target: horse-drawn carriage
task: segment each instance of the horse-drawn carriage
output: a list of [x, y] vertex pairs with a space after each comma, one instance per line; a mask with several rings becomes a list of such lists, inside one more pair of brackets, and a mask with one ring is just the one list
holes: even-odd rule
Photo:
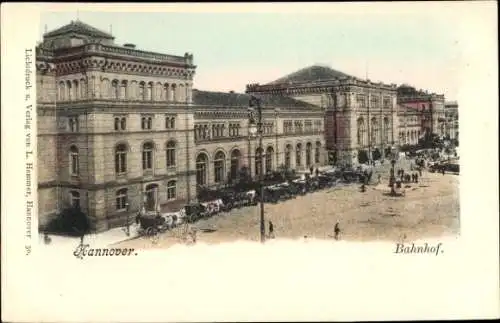
[[166, 220], [166, 218], [156, 213], [147, 213], [143, 215], [141, 214], [137, 214], [137, 221], [140, 226], [139, 229], [139, 233], [148, 236], [156, 237], [159, 233], [164, 232], [170, 228]]

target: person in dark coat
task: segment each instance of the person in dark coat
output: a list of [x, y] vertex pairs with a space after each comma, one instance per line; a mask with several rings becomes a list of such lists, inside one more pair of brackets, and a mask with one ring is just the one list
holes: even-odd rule
[[315, 171], [316, 177], [320, 176], [319, 175], [319, 170], [317, 167]]
[[314, 169], [311, 165], [310, 170], [310, 175], [312, 175], [314, 170]]
[[334, 228], [334, 236], [335, 240], [338, 240], [340, 235], [341, 229], [340, 231], [339, 222], [337, 221]]
[[274, 226], [272, 222], [273, 221], [269, 221], [269, 236], [272, 240], [273, 239], [275, 238], [274, 233]]
[[441, 170], [443, 175], [445, 175], [445, 167], [443, 166], [442, 165]]
[[418, 176], [419, 178], [418, 174], [415, 174], [415, 183], [418, 183]]

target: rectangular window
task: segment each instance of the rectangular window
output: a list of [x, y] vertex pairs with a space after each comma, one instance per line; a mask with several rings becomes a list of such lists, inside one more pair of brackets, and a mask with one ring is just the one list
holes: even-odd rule
[[169, 200], [176, 199], [176, 181], [169, 181], [167, 184], [167, 199]]
[[124, 211], [126, 210], [128, 205], [127, 200], [127, 189], [122, 189], [118, 191], [116, 195], [116, 210], [119, 211]]

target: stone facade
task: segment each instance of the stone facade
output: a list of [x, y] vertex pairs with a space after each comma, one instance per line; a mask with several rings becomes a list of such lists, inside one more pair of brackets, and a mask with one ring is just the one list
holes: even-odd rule
[[[37, 48], [37, 90], [39, 222], [42, 227], [54, 216], [67, 207], [78, 207], [91, 217], [95, 230], [102, 231], [123, 224], [127, 218], [143, 208], [177, 211], [187, 202], [196, 200], [197, 187], [225, 183], [234, 179], [241, 167], [247, 167], [251, 175], [255, 175], [257, 140], [248, 136], [248, 94], [206, 92], [193, 90], [193, 83], [196, 67], [193, 63], [193, 55], [176, 56], [142, 51], [129, 44], [122, 46], [114, 44], [114, 37], [81, 22], [76, 21], [44, 35], [44, 40]], [[291, 99], [269, 96], [264, 99], [264, 169], [273, 170], [283, 164], [297, 170], [325, 165], [323, 112], [312, 105]], [[298, 126], [290, 128], [289, 123]]]
[[407, 85], [403, 85], [398, 88], [398, 106], [399, 110], [398, 114], [401, 121], [399, 132], [400, 144], [414, 144], [418, 143], [418, 139], [428, 134], [435, 134], [441, 137], [445, 135], [446, 131], [445, 106], [444, 104], [445, 100], [444, 95], [437, 94], [419, 90]]
[[331, 163], [355, 165], [368, 159], [378, 159], [393, 153], [393, 149], [397, 139], [398, 120], [397, 115], [396, 85], [390, 85], [363, 80], [348, 76], [341, 76], [330, 80], [308, 81], [295, 82], [287, 81], [278, 84], [274, 82], [266, 85], [252, 84], [247, 86], [247, 93], [258, 94], [271, 93], [287, 96], [313, 104], [324, 113], [326, 147], [329, 153]]

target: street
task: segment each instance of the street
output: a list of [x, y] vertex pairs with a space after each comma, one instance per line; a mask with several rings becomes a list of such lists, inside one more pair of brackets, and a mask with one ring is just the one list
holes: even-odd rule
[[[265, 204], [266, 231], [267, 233], [269, 220], [273, 222], [276, 239], [301, 239], [305, 236], [312, 238], [333, 240], [335, 222], [339, 222], [341, 240], [356, 241], [371, 241], [378, 240], [401, 241], [404, 236], [405, 241], [439, 236], [443, 234], [459, 234], [459, 176], [450, 174], [446, 175], [424, 172], [418, 184], [413, 183], [405, 189], [407, 194], [403, 197], [391, 197], [384, 194], [389, 191], [388, 183], [388, 170], [390, 166], [386, 164], [377, 167], [374, 178], [381, 174], [381, 185], [368, 185], [366, 192], [361, 193], [357, 184], [315, 192], [276, 204]], [[237, 240], [259, 240], [259, 206], [234, 209], [229, 213], [222, 213], [193, 224], [198, 229], [196, 242], [209, 243], [231, 242]], [[161, 235], [154, 244], [148, 236], [117, 244], [122, 247], [139, 248], [165, 248], [181, 242], [180, 228]], [[401, 168], [409, 170], [409, 160], [396, 163], [396, 169]], [[214, 232], [204, 232], [202, 228], [215, 228]]]

